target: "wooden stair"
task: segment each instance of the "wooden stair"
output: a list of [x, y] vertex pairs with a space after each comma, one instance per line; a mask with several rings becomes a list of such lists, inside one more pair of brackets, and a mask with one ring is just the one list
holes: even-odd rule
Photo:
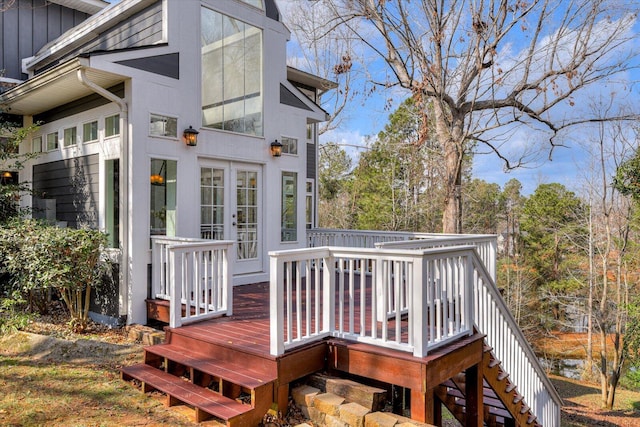
[[[509, 375], [501, 369], [501, 365], [494, 355], [491, 347], [485, 345], [483, 355], [483, 398], [484, 412], [483, 416], [485, 425], [491, 427], [509, 427], [513, 426], [530, 427], [542, 427], [537, 421], [536, 417], [525, 403], [523, 396], [518, 393], [516, 386], [509, 379]], [[436, 390], [436, 394], [458, 421], [464, 425], [466, 416], [465, 411], [465, 381], [463, 373], [441, 384]]]
[[215, 418], [224, 422], [230, 427], [256, 426], [274, 402], [274, 386], [277, 376], [268, 370], [269, 364], [262, 360], [252, 360], [255, 356], [245, 354], [234, 357], [230, 351], [222, 348], [214, 349], [195, 340], [187, 345], [181, 336], [179, 344], [172, 344], [170, 332], [167, 343], [145, 347], [144, 352], [144, 363], [121, 368], [122, 380], [140, 383], [142, 392], [159, 391], [167, 396], [166, 405], [171, 406], [182, 403], [195, 408], [195, 421], [200, 422], [211, 418]]

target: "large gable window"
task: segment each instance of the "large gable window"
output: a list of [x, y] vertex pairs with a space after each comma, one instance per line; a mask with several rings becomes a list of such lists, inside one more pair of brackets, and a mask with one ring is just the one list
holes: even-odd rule
[[258, 28], [206, 8], [202, 8], [202, 35], [202, 125], [206, 127], [259, 136], [263, 136], [262, 65], [262, 31]]

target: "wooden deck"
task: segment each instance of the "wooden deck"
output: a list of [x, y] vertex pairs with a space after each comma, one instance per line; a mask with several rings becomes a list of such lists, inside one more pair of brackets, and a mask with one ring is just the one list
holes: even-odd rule
[[[340, 339], [328, 339], [296, 348], [276, 357], [270, 354], [269, 283], [257, 283], [233, 288], [233, 316], [216, 318], [176, 328], [166, 328], [165, 344], [145, 348], [145, 364], [200, 387], [203, 392], [169, 383], [166, 375], [156, 375], [146, 366], [124, 367], [123, 379], [141, 381], [143, 391], [158, 390], [168, 394], [167, 405], [182, 402], [195, 407], [198, 422], [212, 415], [226, 421], [228, 426], [255, 426], [275, 401], [280, 409], [287, 407], [291, 384], [315, 372], [322, 371], [403, 387], [411, 391], [411, 419], [435, 424], [440, 421], [440, 402], [448, 406], [465, 426], [498, 425], [535, 425], [535, 420], [521, 424], [512, 422], [517, 418], [509, 414], [511, 408], [502, 402], [514, 400], [517, 392], [508, 382], [508, 376], [499, 370], [499, 362], [487, 358], [488, 349], [484, 346], [484, 335], [477, 333], [444, 346], [422, 358], [417, 358], [408, 353]], [[148, 301], [149, 318], [168, 321], [168, 301]], [[488, 363], [498, 367], [495, 376], [502, 376], [495, 391], [483, 377], [490, 368], [482, 369]], [[250, 396], [246, 410], [237, 409], [237, 401], [242, 394]], [[211, 398], [213, 392], [223, 395], [223, 401]], [[518, 407], [512, 410], [520, 412], [524, 408]]]

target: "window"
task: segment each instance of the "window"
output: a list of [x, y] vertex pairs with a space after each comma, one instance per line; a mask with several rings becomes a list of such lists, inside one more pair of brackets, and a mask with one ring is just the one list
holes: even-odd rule
[[32, 139], [32, 146], [31, 151], [35, 153], [42, 152], [42, 136], [39, 136]]
[[177, 138], [178, 135], [177, 130], [177, 118], [171, 117], [155, 114], [150, 114], [150, 126], [149, 133], [151, 136], [155, 136]]
[[[262, 65], [262, 33], [260, 29], [206, 8], [202, 8], [201, 20], [202, 90], [202, 124], [206, 127], [259, 136], [263, 136]], [[260, 3], [254, 0], [251, 4]]]
[[177, 161], [158, 159], [151, 159], [150, 178], [150, 231], [151, 235], [158, 235], [175, 236], [176, 228], [176, 189]]
[[53, 132], [55, 133], [51, 133], [47, 134], [47, 151], [51, 151], [57, 149], [58, 147], [58, 136], [57, 132]]
[[107, 160], [105, 164], [106, 173], [105, 190], [106, 197], [105, 204], [105, 230], [107, 234], [108, 243], [109, 247], [115, 248], [119, 247], [119, 159]]
[[293, 172], [282, 172], [282, 206], [281, 229], [281, 242], [297, 241], [297, 173]]
[[298, 153], [298, 143], [297, 139], [288, 137], [283, 137], [281, 138], [283, 147], [282, 148], [282, 153], [291, 154], [297, 155]]
[[91, 121], [93, 122], [85, 123], [83, 126], [83, 142], [97, 141], [98, 137], [98, 122], [96, 121]]
[[71, 127], [73, 128], [68, 128], [64, 129], [63, 134], [63, 145], [64, 147], [68, 147], [72, 145], [75, 145], [77, 141], [77, 128], [75, 127]]
[[314, 226], [314, 209], [315, 211], [314, 202], [314, 182], [311, 180], [307, 180], [306, 185], [305, 208], [305, 223], [306, 229], [312, 229]]
[[314, 131], [313, 133], [314, 128], [314, 125], [312, 124], [307, 124], [307, 140], [311, 141], [313, 139]]
[[114, 115], [105, 118], [105, 137], [109, 137], [119, 135], [120, 131], [119, 114]]

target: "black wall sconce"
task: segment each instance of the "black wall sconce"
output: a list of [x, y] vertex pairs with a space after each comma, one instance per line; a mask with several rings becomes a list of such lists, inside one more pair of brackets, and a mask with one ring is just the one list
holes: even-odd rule
[[196, 130], [191, 127], [193, 126], [189, 126], [189, 128], [184, 130], [183, 133], [183, 137], [184, 141], [187, 146], [196, 146], [197, 144], [197, 140], [199, 132]]
[[273, 157], [280, 157], [282, 153], [283, 144], [281, 143], [277, 140], [276, 140], [270, 144], [270, 152]]

